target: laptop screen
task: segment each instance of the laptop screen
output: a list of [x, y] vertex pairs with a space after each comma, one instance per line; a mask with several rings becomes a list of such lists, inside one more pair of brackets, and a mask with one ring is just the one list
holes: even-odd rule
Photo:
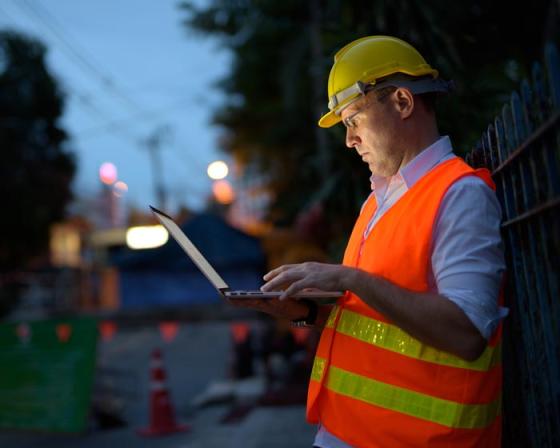
[[222, 278], [214, 269], [184, 233], [171, 218], [164, 213], [150, 206], [155, 215], [165, 228], [169, 231], [172, 236], [213, 285], [220, 291], [223, 292], [229, 290], [228, 286]]

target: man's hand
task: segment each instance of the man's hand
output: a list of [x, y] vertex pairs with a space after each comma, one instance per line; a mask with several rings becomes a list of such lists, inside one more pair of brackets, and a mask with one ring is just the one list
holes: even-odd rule
[[291, 320], [294, 320], [306, 317], [309, 311], [308, 306], [294, 299], [280, 300], [278, 298], [242, 299], [229, 298], [228, 300], [230, 304], [237, 307], [254, 309], [274, 316]]
[[267, 273], [263, 278], [267, 283], [261, 287], [261, 291], [274, 291], [285, 289], [284, 293], [280, 296], [279, 300], [282, 301], [305, 289], [314, 288], [326, 291], [343, 291], [347, 289], [348, 277], [352, 269], [345, 266], [334, 264], [328, 264], [313, 262], [306, 262], [306, 263], [286, 265], [281, 266]]

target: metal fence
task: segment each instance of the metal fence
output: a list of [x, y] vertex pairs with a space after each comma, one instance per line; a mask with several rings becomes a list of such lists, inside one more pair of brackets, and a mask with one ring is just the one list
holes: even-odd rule
[[509, 101], [483, 134], [481, 139], [466, 159], [474, 166], [486, 166], [492, 171], [504, 216], [502, 227], [508, 270], [506, 281], [506, 300], [511, 312], [504, 325], [504, 447], [560, 447], [560, 178], [560, 63], [556, 45], [548, 44], [545, 49], [545, 67], [536, 62], [532, 68], [530, 80], [524, 79], [518, 92], [513, 92]]

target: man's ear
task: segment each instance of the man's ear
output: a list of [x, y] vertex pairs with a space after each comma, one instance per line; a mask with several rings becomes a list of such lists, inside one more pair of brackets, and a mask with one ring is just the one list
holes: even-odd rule
[[415, 106], [414, 99], [414, 95], [407, 89], [402, 87], [397, 89], [394, 93], [394, 104], [402, 119], [406, 119], [411, 116]]

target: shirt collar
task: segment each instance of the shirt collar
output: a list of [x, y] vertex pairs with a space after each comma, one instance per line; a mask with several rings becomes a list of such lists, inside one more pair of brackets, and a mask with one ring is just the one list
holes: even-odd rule
[[[449, 136], [443, 136], [422, 151], [393, 177], [401, 177], [406, 186], [408, 190], [423, 176], [441, 161], [452, 153], [452, 146]], [[370, 178], [372, 190], [378, 193], [385, 190], [391, 181], [391, 177], [385, 177], [372, 175]]]

